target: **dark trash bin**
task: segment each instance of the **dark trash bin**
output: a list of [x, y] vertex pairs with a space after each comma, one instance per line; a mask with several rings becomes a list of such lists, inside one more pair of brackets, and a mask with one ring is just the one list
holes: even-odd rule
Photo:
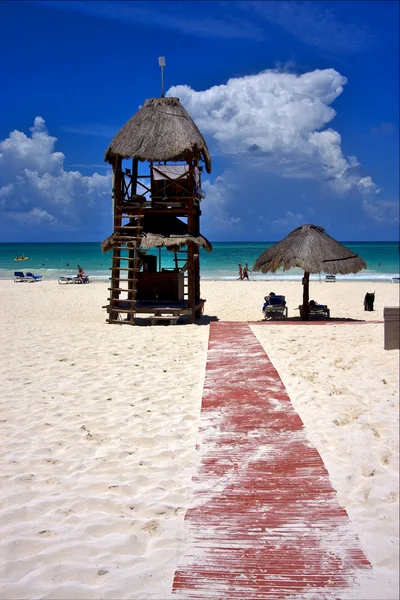
[[366, 293], [364, 300], [364, 310], [367, 311], [373, 311], [374, 309], [374, 307], [375, 293]]

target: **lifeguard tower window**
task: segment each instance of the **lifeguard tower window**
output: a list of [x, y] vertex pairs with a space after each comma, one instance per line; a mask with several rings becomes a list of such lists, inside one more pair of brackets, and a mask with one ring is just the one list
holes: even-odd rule
[[163, 201], [168, 200], [174, 200], [185, 199], [193, 195], [195, 189], [199, 184], [199, 171], [197, 167], [191, 167], [187, 165], [154, 165], [152, 169], [152, 178], [151, 187], [153, 200]]

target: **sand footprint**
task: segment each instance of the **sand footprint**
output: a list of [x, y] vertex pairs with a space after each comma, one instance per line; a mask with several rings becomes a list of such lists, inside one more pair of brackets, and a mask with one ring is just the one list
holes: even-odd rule
[[158, 536], [160, 533], [160, 527], [157, 521], [153, 520], [141, 527], [142, 532], [143, 531], [147, 531], [150, 535], [152, 537]]
[[49, 530], [45, 529], [47, 530], [42, 530], [37, 533], [42, 537], [47, 537], [45, 538], [54, 537], [57, 535], [56, 532]]
[[383, 466], [386, 466], [390, 464], [392, 456], [391, 452], [387, 451], [384, 455], [380, 457], [380, 461]]
[[365, 477], [371, 477], [375, 476], [376, 472], [376, 470], [374, 469], [370, 470], [368, 469], [364, 469], [362, 472], [362, 476]]
[[399, 494], [395, 492], [390, 492], [385, 498], [388, 502], [393, 503], [397, 502], [399, 497]]

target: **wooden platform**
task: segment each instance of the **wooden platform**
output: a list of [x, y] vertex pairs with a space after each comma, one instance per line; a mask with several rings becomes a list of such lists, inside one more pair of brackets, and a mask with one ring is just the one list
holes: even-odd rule
[[357, 576], [371, 569], [353, 532], [346, 512], [339, 507], [325, 467], [318, 453], [308, 440], [300, 418], [294, 410], [280, 377], [247, 324], [238, 322], [212, 322], [211, 327], [199, 435], [200, 464], [194, 478], [194, 498], [185, 522], [190, 541], [185, 555], [175, 574], [172, 593], [178, 598], [259, 600], [264, 599], [278, 600], [289, 598], [316, 600], [338, 600], [356, 584]]
[[[170, 321], [171, 324], [176, 324], [180, 317], [187, 317], [191, 318], [192, 310], [189, 306], [187, 300], [183, 300], [179, 302], [169, 301], [157, 301], [155, 300], [135, 302], [133, 310], [132, 303], [125, 299], [115, 299], [112, 306], [108, 305], [101, 307], [106, 309], [108, 313], [114, 313], [115, 317], [110, 321], [121, 324], [126, 323], [131, 325], [135, 323], [135, 317], [139, 315], [149, 319], [152, 325], [154, 325], [161, 321]], [[201, 299], [195, 305], [194, 310], [197, 312], [202, 312], [204, 306], [205, 300]], [[122, 316], [132, 315], [134, 319], [123, 319]]]

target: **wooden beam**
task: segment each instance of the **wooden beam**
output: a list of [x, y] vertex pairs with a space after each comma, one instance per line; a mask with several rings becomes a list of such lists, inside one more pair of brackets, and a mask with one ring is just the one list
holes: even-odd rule
[[307, 272], [305, 272], [304, 275], [302, 283], [303, 283], [303, 301], [302, 316], [302, 320], [307, 321], [309, 320], [309, 278], [310, 274]]
[[[188, 303], [190, 310], [190, 322], [194, 323], [196, 314], [195, 305], [195, 269], [194, 265], [195, 255], [195, 250], [198, 250], [196, 245], [192, 242], [188, 242]], [[193, 198], [189, 199], [188, 222], [188, 234], [194, 234], [196, 225], [194, 213], [193, 208]]]

